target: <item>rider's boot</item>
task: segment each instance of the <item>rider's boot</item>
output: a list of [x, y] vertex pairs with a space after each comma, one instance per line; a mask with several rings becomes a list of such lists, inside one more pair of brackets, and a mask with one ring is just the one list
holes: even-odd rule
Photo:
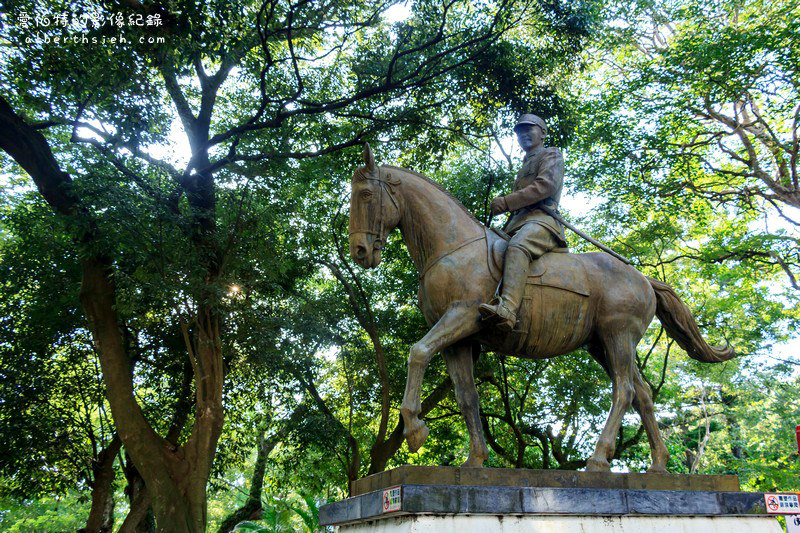
[[488, 304], [480, 304], [479, 311], [484, 319], [493, 320], [498, 320], [497, 325], [498, 329], [508, 332], [512, 331], [516, 325], [517, 313], [524, 290], [529, 270], [530, 262], [529, 256], [525, 250], [513, 245], [508, 248], [506, 253], [503, 278], [502, 291], [499, 301], [496, 305]]

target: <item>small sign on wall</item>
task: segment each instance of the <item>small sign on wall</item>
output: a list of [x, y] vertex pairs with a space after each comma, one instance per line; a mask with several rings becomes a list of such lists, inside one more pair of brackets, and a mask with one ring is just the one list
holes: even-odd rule
[[395, 486], [397, 487], [392, 487], [383, 491], [382, 506], [382, 512], [384, 513], [397, 511], [401, 510], [402, 499], [401, 486]]
[[800, 533], [800, 515], [791, 515], [786, 517], [786, 523], [787, 533]]
[[797, 425], [796, 428], [796, 437], [798, 454], [800, 454], [800, 425]]
[[798, 498], [798, 494], [788, 493], [765, 493], [764, 495], [767, 513], [772, 514], [795, 514], [800, 513], [800, 499]]

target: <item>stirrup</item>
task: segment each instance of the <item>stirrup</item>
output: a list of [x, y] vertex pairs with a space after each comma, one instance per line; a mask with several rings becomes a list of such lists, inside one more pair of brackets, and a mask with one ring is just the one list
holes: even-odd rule
[[498, 318], [498, 308], [499, 304], [480, 303], [478, 310], [483, 320], [490, 320], [488, 319]]
[[496, 327], [501, 330], [507, 332], [512, 332], [516, 324], [516, 314], [502, 301], [494, 305], [488, 304], [480, 304], [478, 310], [484, 320], [496, 322]]

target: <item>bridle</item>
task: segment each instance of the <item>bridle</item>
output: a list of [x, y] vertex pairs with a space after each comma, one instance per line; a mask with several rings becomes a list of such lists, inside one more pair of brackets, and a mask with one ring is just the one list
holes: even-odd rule
[[374, 177], [359, 169], [360, 178], [365, 180], [376, 181], [380, 184], [379, 208], [378, 215], [373, 222], [372, 227], [367, 230], [350, 231], [349, 236], [358, 233], [377, 236], [373, 244], [373, 249], [382, 250], [385, 245], [384, 228], [385, 230], [384, 201], [384, 196], [388, 196], [395, 208], [399, 210], [399, 205], [392, 191], [391, 186], [395, 184], [390, 181], [391, 174], [387, 173], [385, 178], [380, 178], [380, 171], [378, 171], [378, 177]]
[[[380, 185], [379, 212], [370, 229], [366, 230], [351, 230], [349, 233], [350, 236], [357, 233], [364, 233], [368, 235], [373, 235], [377, 237], [373, 244], [373, 249], [381, 250], [385, 247], [384, 234], [385, 225], [384, 206], [384, 196], [388, 196], [395, 208], [399, 210], [399, 204], [393, 193], [392, 186], [401, 182], [391, 182], [391, 173], [387, 173], [384, 178], [380, 177], [380, 170], [378, 177], [374, 177], [359, 169], [359, 178], [372, 181], [377, 181]], [[436, 264], [443, 259], [458, 250], [476, 241], [487, 239], [485, 227], [481, 235], [466, 240], [453, 248], [428, 259], [427, 263], [419, 275], [421, 281], [429, 270]]]

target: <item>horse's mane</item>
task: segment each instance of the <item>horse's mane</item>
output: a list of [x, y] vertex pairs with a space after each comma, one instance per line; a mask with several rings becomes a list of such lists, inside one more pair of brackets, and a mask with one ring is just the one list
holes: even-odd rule
[[475, 215], [468, 210], [457, 198], [440, 184], [432, 179], [420, 173], [401, 167], [390, 165], [382, 165], [381, 168], [396, 170], [404, 172], [420, 178], [434, 187], [443, 193], [448, 197], [466, 214], [475, 222], [483, 228], [483, 223], [479, 221]]

